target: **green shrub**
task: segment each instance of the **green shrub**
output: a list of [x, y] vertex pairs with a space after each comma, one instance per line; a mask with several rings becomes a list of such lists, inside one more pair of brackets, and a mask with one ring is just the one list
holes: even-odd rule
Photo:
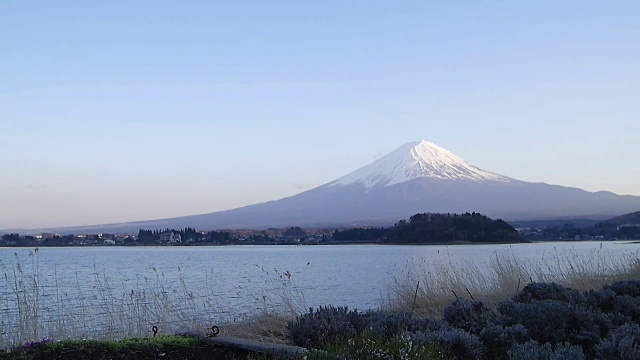
[[604, 286], [602, 290], [583, 293], [557, 284], [531, 283], [510, 300], [502, 302], [495, 310], [485, 306], [483, 302], [466, 299], [457, 299], [444, 308], [442, 319], [426, 317], [420, 318], [404, 312], [369, 311], [362, 313], [345, 308], [323, 307], [303, 315], [289, 325], [294, 341], [299, 345], [331, 350], [337, 358], [372, 359], [390, 359], [423, 356], [413, 347], [420, 345], [425, 354], [453, 357], [457, 359], [558, 359], [579, 360], [589, 358], [608, 360], [640, 360], [640, 281], [626, 281]]
[[481, 330], [487, 326], [495, 320], [496, 314], [490, 309], [484, 305], [481, 301], [477, 301], [461, 298], [454, 301], [444, 309], [443, 316], [446, 322], [452, 326], [462, 329], [473, 334], [479, 334]]
[[640, 327], [636, 324], [625, 324], [613, 330], [609, 335], [609, 337], [596, 346], [596, 350], [597, 358], [601, 360], [640, 360]]
[[414, 316], [410, 313], [404, 312], [393, 312], [371, 311], [364, 314], [371, 323], [367, 326], [367, 330], [378, 336], [388, 339], [402, 334], [406, 332], [429, 331], [438, 330], [449, 325], [445, 321], [430, 317], [424, 317], [420, 318]]
[[429, 331], [436, 331], [444, 328], [449, 327], [449, 324], [444, 320], [432, 317], [426, 317], [418, 318], [414, 317], [409, 325], [407, 329], [408, 332]]
[[533, 301], [548, 300], [555, 300], [574, 304], [584, 302], [584, 297], [579, 291], [564, 287], [555, 283], [530, 283], [523, 288], [512, 300], [519, 303], [529, 303]]
[[314, 310], [310, 308], [308, 313], [302, 315], [288, 325], [293, 340], [296, 345], [311, 348], [321, 348], [327, 344], [346, 337], [352, 337], [363, 331], [370, 322], [367, 317], [363, 316], [356, 310], [350, 310], [346, 307], [325, 306]]
[[430, 332], [421, 332], [411, 333], [410, 338], [415, 342], [432, 346], [437, 346], [444, 349], [456, 359], [465, 360], [482, 359], [483, 347], [482, 343], [478, 337], [461, 329], [453, 327], [446, 327], [439, 330]]
[[394, 360], [425, 360], [450, 359], [446, 352], [432, 344], [416, 343], [410, 337], [401, 335], [393, 337], [389, 339], [384, 339], [369, 331], [366, 331], [361, 334], [350, 338], [339, 339], [332, 343], [327, 344], [323, 350], [316, 350], [311, 352], [307, 359], [320, 360], [338, 359], [373, 360], [383, 359]]
[[485, 358], [494, 359], [507, 359], [507, 350], [514, 344], [524, 343], [529, 339], [526, 328], [520, 324], [509, 326], [500, 325], [496, 324], [492, 324], [482, 330], [479, 335], [484, 345], [484, 350]]
[[369, 331], [376, 336], [384, 338], [391, 338], [408, 330], [414, 322], [414, 320], [411, 313], [399, 312], [386, 313], [378, 311], [379, 312], [369, 312], [369, 318], [370, 324], [368, 327]]
[[322, 348], [327, 344], [332, 343], [339, 339], [352, 337], [361, 333], [366, 330], [372, 335], [384, 340], [388, 340], [405, 332], [411, 332], [429, 330], [437, 330], [448, 325], [444, 321], [432, 318], [418, 318], [409, 313], [401, 312], [368, 311], [363, 313], [343, 307], [326, 306], [315, 309], [309, 309], [309, 312], [300, 316], [294, 321], [289, 323], [288, 327], [294, 343], [300, 346], [315, 348]]
[[602, 288], [605, 290], [610, 290], [616, 293], [616, 295], [627, 295], [633, 297], [640, 297], [640, 280], [631, 280], [627, 281], [622, 281], [613, 283], [609, 285], [606, 285]]
[[527, 303], [505, 302], [500, 305], [499, 310], [502, 316], [502, 321], [507, 325], [522, 324], [527, 330], [529, 336], [534, 340], [540, 343], [558, 343], [567, 342], [571, 344], [581, 346], [589, 357], [593, 354], [595, 345], [599, 343], [601, 339], [607, 336], [613, 325], [610, 317], [602, 313], [580, 306], [554, 300], [544, 300]]
[[558, 344], [554, 349], [549, 342], [542, 345], [534, 341], [531, 341], [524, 344], [515, 344], [508, 352], [508, 359], [511, 360], [585, 360], [586, 358], [581, 347], [568, 344]]
[[627, 295], [620, 296], [616, 296], [613, 306], [613, 313], [622, 315], [630, 318], [636, 323], [640, 322], [640, 298]]
[[613, 291], [608, 289], [604, 289], [599, 291], [595, 290], [591, 290], [585, 294], [585, 304], [595, 310], [607, 313], [613, 312], [615, 308], [616, 293]]

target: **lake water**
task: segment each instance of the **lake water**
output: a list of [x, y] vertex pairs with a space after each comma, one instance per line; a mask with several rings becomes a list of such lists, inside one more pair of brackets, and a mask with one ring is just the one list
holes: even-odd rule
[[[94, 247], [29, 249], [25, 248], [0, 248], [0, 323], [5, 341], [15, 334], [37, 330], [37, 336], [97, 336], [106, 329], [116, 335], [144, 333], [151, 323], [161, 323], [164, 329], [177, 329], [192, 321], [207, 323], [231, 322], [262, 311], [282, 309], [288, 304], [300, 309], [332, 304], [361, 309], [377, 308], [387, 298], [389, 286], [397, 276], [417, 262], [427, 264], [445, 259], [452, 267], [473, 263], [482, 269], [494, 254], [507, 252], [521, 258], [541, 261], [552, 256], [568, 252], [573, 256], [592, 257], [594, 251], [605, 251], [612, 256], [637, 256], [640, 245], [628, 242], [556, 242], [511, 245], [397, 246], [370, 245], [316, 246], [231, 246], [209, 247]], [[37, 315], [38, 321], [34, 327], [32, 318]]]

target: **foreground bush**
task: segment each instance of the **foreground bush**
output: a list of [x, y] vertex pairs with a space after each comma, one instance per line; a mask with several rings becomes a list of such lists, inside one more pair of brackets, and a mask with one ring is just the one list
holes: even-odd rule
[[319, 360], [356, 359], [360, 360], [389, 359], [418, 360], [452, 359], [449, 355], [438, 347], [433, 345], [417, 342], [407, 336], [396, 336], [386, 339], [380, 337], [368, 331], [350, 338], [342, 339], [328, 345], [322, 350], [311, 351], [307, 359]]
[[493, 311], [486, 306], [483, 302], [461, 298], [462, 299], [457, 299], [444, 309], [443, 316], [447, 323], [454, 327], [462, 329], [473, 334], [477, 334], [495, 320], [496, 316]]
[[610, 290], [620, 296], [627, 295], [635, 298], [640, 297], [640, 280], [632, 280], [630, 281], [624, 281], [616, 282], [610, 285], [606, 285], [602, 288], [605, 290]]
[[447, 327], [436, 331], [421, 331], [410, 335], [411, 339], [416, 342], [421, 344], [425, 344], [441, 348], [456, 359], [466, 359], [473, 360], [482, 358], [483, 348], [482, 343], [478, 337], [461, 329], [453, 327]]
[[495, 308], [490, 308], [480, 301], [458, 298], [443, 309], [442, 319], [414, 316], [410, 313], [374, 311], [360, 312], [344, 308], [326, 307], [310, 311], [288, 325], [295, 344], [341, 353], [345, 359], [408, 359], [412, 358], [503, 359], [579, 360], [584, 359], [625, 360], [640, 360], [640, 280], [611, 283], [596, 291], [582, 292], [552, 283], [533, 283], [526, 286], [510, 300], [504, 301]]
[[525, 342], [529, 339], [527, 330], [523, 325], [519, 324], [508, 326], [493, 324], [483, 329], [480, 333], [480, 338], [484, 346], [484, 353], [486, 358], [491, 359], [506, 359], [507, 350], [516, 344], [520, 344]]
[[617, 328], [610, 333], [609, 338], [600, 343], [596, 348], [597, 359], [608, 360], [622, 359], [627, 360], [640, 360], [640, 327], [636, 324], [626, 324]]
[[525, 327], [530, 338], [540, 343], [558, 343], [567, 342], [571, 344], [581, 346], [587, 353], [592, 354], [594, 348], [609, 332], [612, 328], [612, 321], [607, 315], [579, 306], [554, 300], [544, 300], [524, 304], [512, 302], [506, 302], [500, 305], [499, 310], [503, 317], [503, 322], [507, 325], [514, 325], [519, 324]]
[[512, 300], [519, 303], [530, 303], [534, 301], [547, 300], [555, 300], [572, 304], [580, 303], [584, 301], [584, 296], [579, 291], [567, 288], [555, 283], [532, 283], [525, 286], [518, 294], [514, 296]]
[[509, 360], [585, 360], [586, 358], [581, 347], [568, 344], [559, 344], [554, 347], [549, 342], [542, 345], [533, 341], [531, 341], [524, 344], [515, 344], [508, 352]]
[[294, 343], [300, 346], [311, 348], [321, 348], [340, 339], [353, 337], [364, 329], [368, 323], [366, 317], [354, 310], [350, 310], [346, 307], [338, 307], [328, 306], [326, 307], [321, 307], [315, 310], [309, 308], [309, 313], [299, 317], [296, 321], [289, 324], [289, 328], [291, 332]]

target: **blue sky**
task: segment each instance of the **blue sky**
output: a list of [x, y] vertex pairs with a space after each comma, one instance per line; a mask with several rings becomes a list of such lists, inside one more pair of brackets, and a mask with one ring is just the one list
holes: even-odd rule
[[481, 168], [523, 180], [640, 195], [640, 125], [638, 99], [640, 84], [640, 2], [636, 1], [245, 1], [4, 1], [0, 3], [0, 229], [91, 224], [149, 219], [210, 212], [280, 198], [335, 179], [408, 142], [422, 139], [434, 142]]

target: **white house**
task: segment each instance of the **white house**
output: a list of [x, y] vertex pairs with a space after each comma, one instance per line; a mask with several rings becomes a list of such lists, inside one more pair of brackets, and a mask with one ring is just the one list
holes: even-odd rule
[[181, 235], [179, 234], [175, 234], [172, 232], [165, 232], [167, 233], [162, 233], [159, 238], [161, 242], [174, 243], [180, 243], [181, 241]]

